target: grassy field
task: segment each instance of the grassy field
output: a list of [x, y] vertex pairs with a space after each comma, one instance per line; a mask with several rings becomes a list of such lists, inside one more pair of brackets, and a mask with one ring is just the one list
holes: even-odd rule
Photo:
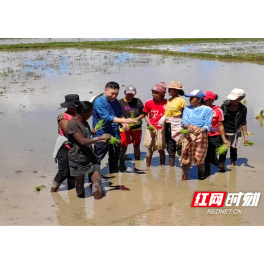
[[264, 39], [228, 38], [200, 38], [195, 39], [136, 39], [116, 41], [97, 41], [75, 42], [60, 42], [40, 43], [18, 44], [0, 45], [0, 51], [11, 51], [41, 49], [53, 49], [76, 48], [80, 49], [87, 48], [97, 50], [103, 50], [123, 52], [164, 55], [175, 56], [199, 58], [216, 59], [230, 60], [243, 61], [264, 61], [264, 53], [244, 53], [233, 55], [231, 54], [217, 55], [212, 52], [208, 53], [199, 53], [181, 52], [164, 50], [154, 49], [138, 49], [137, 47], [141, 46], [160, 45], [168, 44], [172, 45], [179, 44], [210, 43], [223, 43], [241, 41], [263, 41]]

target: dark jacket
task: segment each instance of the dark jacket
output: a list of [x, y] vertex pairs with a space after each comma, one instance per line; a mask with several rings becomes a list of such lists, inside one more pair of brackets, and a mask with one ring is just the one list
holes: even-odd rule
[[[247, 124], [246, 118], [247, 114], [247, 107], [241, 103], [239, 103], [239, 107], [236, 115], [235, 120], [236, 133], [240, 132], [242, 130], [242, 126]], [[224, 102], [221, 106], [222, 111], [223, 109], [224, 115], [224, 119], [226, 115], [229, 115], [227, 109], [230, 103], [231, 102], [227, 103]], [[225, 122], [224, 123], [225, 125]]]

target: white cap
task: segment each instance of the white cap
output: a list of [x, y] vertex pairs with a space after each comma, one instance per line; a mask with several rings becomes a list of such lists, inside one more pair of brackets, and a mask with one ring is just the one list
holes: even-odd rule
[[239, 98], [240, 97], [245, 97], [246, 95], [243, 89], [236, 88], [234, 89], [233, 89], [229, 95], [226, 97], [230, 100], [235, 100]]

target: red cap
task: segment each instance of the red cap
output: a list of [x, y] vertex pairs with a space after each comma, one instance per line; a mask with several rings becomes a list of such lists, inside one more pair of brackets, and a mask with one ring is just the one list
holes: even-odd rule
[[216, 96], [216, 94], [211, 91], [207, 91], [205, 92], [206, 96], [204, 99], [205, 100], [206, 100], [210, 99], [215, 100]]

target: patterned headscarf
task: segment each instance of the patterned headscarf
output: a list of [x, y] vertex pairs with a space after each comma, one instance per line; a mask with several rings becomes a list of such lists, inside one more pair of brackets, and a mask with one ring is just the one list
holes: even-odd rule
[[166, 83], [164, 82], [161, 82], [157, 83], [153, 86], [151, 90], [154, 91], [160, 92], [159, 93], [163, 96], [164, 96], [166, 92]]

